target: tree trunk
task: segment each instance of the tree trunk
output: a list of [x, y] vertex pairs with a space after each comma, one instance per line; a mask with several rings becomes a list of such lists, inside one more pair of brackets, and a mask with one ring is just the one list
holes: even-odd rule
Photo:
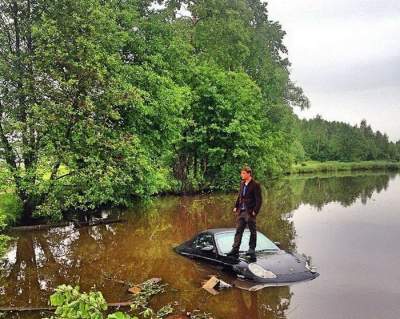
[[35, 209], [35, 205], [34, 205], [32, 200], [28, 198], [27, 198], [23, 200], [22, 216], [21, 214], [20, 224], [24, 225], [28, 225], [32, 223], [33, 219], [33, 212]]

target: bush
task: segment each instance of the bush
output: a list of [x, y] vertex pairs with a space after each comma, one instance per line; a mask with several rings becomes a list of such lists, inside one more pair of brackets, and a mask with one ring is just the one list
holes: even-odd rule
[[11, 238], [5, 235], [0, 235], [0, 257], [2, 256], [6, 253], [8, 246], [9, 242], [11, 239]]
[[[62, 285], [57, 287], [55, 293], [50, 296], [50, 302], [52, 306], [56, 306], [55, 315], [50, 318], [53, 319], [104, 319], [104, 313], [108, 307], [106, 302], [101, 292], [96, 292], [82, 293], [79, 291], [79, 287], [73, 287], [69, 285]], [[121, 312], [116, 312], [107, 316], [107, 319], [137, 319], [137, 317], [132, 317]]]
[[22, 205], [17, 196], [13, 193], [2, 193], [0, 196], [0, 230], [4, 229], [8, 225], [15, 223], [19, 217], [22, 209]]
[[[108, 306], [101, 292], [97, 292], [81, 293], [78, 286], [74, 287], [67, 285], [61, 285], [56, 288], [55, 293], [50, 296], [50, 304], [56, 307], [55, 314], [49, 319], [103, 319], [108, 308]], [[150, 300], [153, 296], [164, 292], [167, 285], [163, 283], [159, 280], [150, 279], [136, 286], [137, 292], [132, 297], [131, 311], [138, 313], [141, 318], [163, 319], [174, 311], [172, 304], [167, 304], [156, 311], [149, 307]], [[108, 315], [106, 319], [137, 319], [139, 318], [119, 311]]]

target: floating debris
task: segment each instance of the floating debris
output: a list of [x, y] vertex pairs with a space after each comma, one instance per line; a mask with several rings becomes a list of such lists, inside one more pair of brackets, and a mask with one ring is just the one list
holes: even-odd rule
[[141, 292], [141, 288], [138, 286], [134, 286], [130, 288], [129, 287], [128, 292], [133, 294], [135, 295]]
[[189, 313], [188, 317], [191, 319], [215, 319], [212, 315], [211, 313], [205, 313], [207, 312], [200, 313], [200, 310], [193, 310], [193, 311], [191, 314], [189, 311], [188, 315]]
[[213, 295], [216, 295], [220, 293], [220, 290], [233, 287], [229, 284], [220, 279], [215, 276], [211, 276], [211, 278], [205, 282], [202, 286], [203, 290], [204, 289]]
[[155, 295], [165, 292], [165, 288], [168, 284], [163, 284], [161, 278], [151, 278], [142, 283], [129, 288], [128, 291], [132, 293], [133, 295], [131, 308], [134, 310], [142, 309], [143, 311], [147, 311], [150, 298]]

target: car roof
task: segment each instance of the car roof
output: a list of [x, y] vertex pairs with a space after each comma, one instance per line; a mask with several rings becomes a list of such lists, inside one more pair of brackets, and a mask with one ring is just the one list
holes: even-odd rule
[[[235, 232], [236, 230], [236, 228], [215, 228], [211, 229], [208, 229], [201, 232], [202, 233], [206, 233], [206, 232], [214, 234], [222, 233], [227, 232]], [[244, 230], [247, 231], [248, 231], [248, 229]]]

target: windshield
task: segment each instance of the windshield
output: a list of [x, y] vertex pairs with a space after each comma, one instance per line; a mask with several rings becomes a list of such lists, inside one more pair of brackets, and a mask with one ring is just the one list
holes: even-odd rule
[[[235, 232], [226, 232], [215, 234], [215, 238], [218, 247], [221, 254], [226, 254], [232, 249], [232, 245], [234, 241]], [[260, 232], [257, 232], [257, 242], [256, 251], [271, 250], [280, 250], [273, 242]], [[249, 231], [245, 231], [242, 238], [241, 245], [239, 251], [247, 251], [249, 247], [248, 245], [249, 243], [250, 233]]]

